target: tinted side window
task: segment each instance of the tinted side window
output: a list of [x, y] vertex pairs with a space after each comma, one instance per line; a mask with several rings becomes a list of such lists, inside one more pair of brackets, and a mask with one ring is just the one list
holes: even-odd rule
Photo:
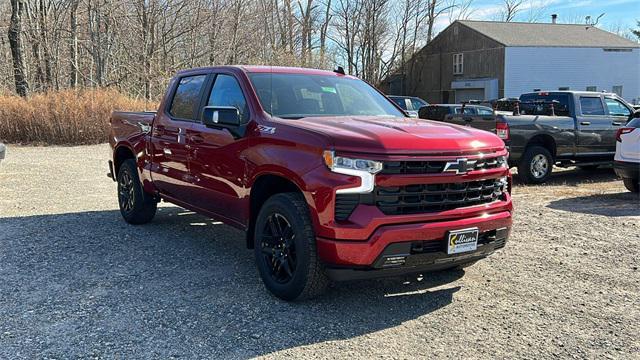
[[423, 106], [424, 106], [428, 105], [424, 102], [418, 99], [413, 98], [409, 101], [411, 101], [413, 108], [413, 109], [417, 111], [418, 110]]
[[[550, 115], [551, 111], [550, 105], [548, 103], [552, 101], [558, 101], [558, 104], [554, 105], [554, 113], [558, 116], [570, 116], [569, 105], [570, 100], [568, 94], [555, 94], [541, 95], [536, 93], [534, 94], [524, 94], [520, 96], [520, 111], [522, 114], [533, 115]], [[537, 102], [542, 102], [539, 104], [535, 103]]]
[[619, 101], [615, 99], [611, 98], [605, 98], [605, 102], [607, 106], [608, 112], [609, 115], [614, 116], [622, 116], [627, 117], [631, 115], [631, 113], [629, 109]]
[[636, 118], [632, 120], [627, 124], [626, 123], [626, 127], [640, 128], [640, 118]]
[[[465, 115], [474, 115], [475, 113], [474, 109], [469, 107], [465, 107], [464, 112]], [[462, 108], [460, 107], [456, 107], [455, 109], [455, 113], [457, 114], [461, 114], [462, 112]]]
[[404, 98], [392, 98], [392, 101], [398, 105], [398, 106], [404, 110], [407, 110], [407, 106], [406, 102]]
[[583, 115], [604, 115], [604, 108], [600, 97], [580, 97], [580, 102]]
[[493, 115], [493, 110], [486, 108], [477, 108], [478, 115], [488, 116], [489, 115]]
[[225, 106], [237, 108], [244, 123], [248, 120], [249, 114], [247, 103], [239, 84], [233, 76], [221, 74], [216, 77], [215, 82], [210, 94], [207, 106]]
[[181, 119], [194, 120], [195, 108], [200, 98], [200, 94], [207, 75], [199, 75], [197, 76], [192, 76], [181, 78], [173, 98], [169, 113], [174, 117]]

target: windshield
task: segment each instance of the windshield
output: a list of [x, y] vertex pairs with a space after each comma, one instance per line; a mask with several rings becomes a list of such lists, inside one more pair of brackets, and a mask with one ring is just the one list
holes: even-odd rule
[[357, 79], [325, 75], [253, 73], [249, 75], [263, 108], [273, 116], [288, 119], [297, 119], [305, 117], [330, 116], [382, 116], [405, 117], [403, 113], [377, 91], [365, 82]]

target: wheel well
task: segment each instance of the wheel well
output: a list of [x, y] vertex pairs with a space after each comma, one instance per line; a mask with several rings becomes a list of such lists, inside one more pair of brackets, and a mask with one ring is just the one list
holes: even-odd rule
[[258, 213], [265, 202], [272, 196], [279, 193], [292, 192], [302, 192], [292, 181], [277, 175], [261, 175], [254, 183], [251, 189], [250, 198], [250, 219], [246, 237], [247, 248], [253, 248], [253, 239], [255, 223]]
[[135, 157], [133, 153], [130, 149], [125, 146], [121, 146], [116, 149], [114, 156], [114, 175], [117, 176], [119, 169], [119, 168], [124, 161], [128, 159], [135, 159]]
[[533, 137], [527, 144], [527, 148], [534, 145], [541, 146], [547, 149], [555, 159], [556, 155], [556, 144], [554, 139], [552, 136], [545, 134], [540, 134]]

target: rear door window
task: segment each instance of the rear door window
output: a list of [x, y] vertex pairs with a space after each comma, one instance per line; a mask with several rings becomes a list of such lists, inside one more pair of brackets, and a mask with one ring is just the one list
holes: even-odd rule
[[580, 100], [582, 115], [593, 116], [601, 115], [605, 115], [604, 107], [600, 97], [580, 97]]
[[168, 113], [173, 117], [185, 120], [195, 120], [195, 116], [196, 108], [199, 104], [202, 89], [207, 75], [198, 75], [196, 76], [190, 76], [181, 78], [176, 90]]

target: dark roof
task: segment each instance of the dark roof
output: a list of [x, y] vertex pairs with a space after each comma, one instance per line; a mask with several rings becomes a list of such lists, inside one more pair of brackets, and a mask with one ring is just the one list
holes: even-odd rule
[[592, 26], [568, 24], [534, 23], [458, 20], [458, 22], [506, 46], [521, 47], [593, 47], [616, 48], [640, 48], [640, 44], [617, 35]]

